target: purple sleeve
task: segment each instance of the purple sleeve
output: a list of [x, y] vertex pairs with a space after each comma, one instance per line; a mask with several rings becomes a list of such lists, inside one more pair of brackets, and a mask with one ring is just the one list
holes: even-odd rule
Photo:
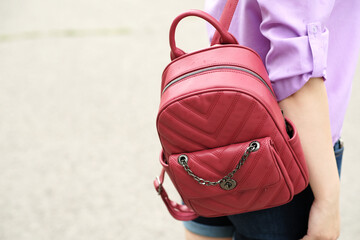
[[330, 15], [334, 4], [334, 0], [304, 0], [300, 1], [290, 0], [258, 0], [262, 17], [262, 21], [260, 28], [262, 35], [268, 39], [270, 43], [270, 48], [266, 56], [265, 62], [272, 85], [279, 101], [291, 95], [301, 88], [311, 77], [321, 77], [326, 78], [327, 53], [328, 46], [329, 32], [324, 24]]

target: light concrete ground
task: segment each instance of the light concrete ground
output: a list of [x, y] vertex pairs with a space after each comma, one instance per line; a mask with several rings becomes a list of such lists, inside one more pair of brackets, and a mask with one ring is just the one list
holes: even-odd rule
[[[202, 8], [202, 1], [184, 1], [77, 0], [49, 1], [33, 0], [26, 1], [12, 0], [1, 0], [0, 5], [0, 239], [5, 240], [128, 239], [134, 240], [151, 239], [183, 239], [182, 224], [172, 219], [152, 187], [152, 181], [161, 169], [157, 159], [160, 148], [155, 127], [155, 119], [159, 102], [160, 79], [162, 70], [169, 61], [168, 31], [171, 21], [178, 13], [191, 8]], [[360, 72], [355, 77], [352, 100], [347, 114], [343, 137], [346, 143], [342, 178], [342, 240], [357, 239], [360, 234], [360, 189], [358, 173], [360, 169], [358, 140], [360, 116], [358, 104], [360, 100]], [[184, 49], [191, 50], [207, 46], [204, 24], [197, 20], [192, 24], [186, 19], [179, 29], [177, 40]], [[168, 180], [166, 185], [172, 195], [176, 195]]]

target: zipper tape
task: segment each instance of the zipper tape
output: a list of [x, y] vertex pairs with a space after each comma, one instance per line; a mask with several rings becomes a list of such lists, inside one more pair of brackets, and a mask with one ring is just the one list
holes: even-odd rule
[[201, 73], [208, 71], [215, 70], [223, 69], [227, 69], [236, 70], [248, 73], [260, 80], [268, 89], [273, 96], [275, 99], [275, 97], [271, 89], [265, 80], [260, 76], [256, 73], [250, 70], [241, 67], [229, 66], [225, 66], [218, 66], [210, 67], [194, 71], [181, 76], [173, 80], [167, 84], [164, 88], [162, 92], [162, 94], [172, 85], [188, 77]]

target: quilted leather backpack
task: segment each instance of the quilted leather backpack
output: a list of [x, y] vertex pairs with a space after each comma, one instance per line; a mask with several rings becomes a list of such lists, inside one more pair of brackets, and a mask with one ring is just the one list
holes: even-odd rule
[[[199, 10], [192, 10], [179, 15], [173, 22], [170, 29], [171, 62], [165, 69], [162, 76], [161, 99], [157, 120], [157, 128], [162, 148], [160, 155], [160, 162], [163, 167], [161, 174], [154, 182], [155, 189], [159, 193], [172, 216], [179, 220], [192, 220], [198, 216], [211, 217], [230, 215], [278, 206], [291, 201], [294, 195], [302, 191], [308, 185], [308, 174], [298, 134], [292, 122], [284, 117], [279, 107], [265, 68], [261, 59], [254, 50], [239, 45], [234, 37], [227, 31], [236, 7], [237, 1], [229, 0], [219, 22], [208, 14]], [[213, 39], [211, 47], [187, 54], [175, 45], [175, 29], [180, 20], [189, 16], [201, 17], [215, 27], [217, 31]], [[181, 196], [184, 204], [179, 204], [170, 200], [163, 186], [165, 172], [167, 173]]]

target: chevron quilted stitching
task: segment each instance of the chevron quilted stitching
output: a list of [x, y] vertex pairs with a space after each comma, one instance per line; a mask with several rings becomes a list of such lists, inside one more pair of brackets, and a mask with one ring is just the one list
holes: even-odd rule
[[[279, 132], [274, 129], [273, 133], [272, 134], [274, 140], [275, 146], [275, 147], [279, 153], [283, 160], [284, 165], [287, 170], [291, 172], [292, 171], [294, 162], [293, 159], [292, 155], [288, 148], [286, 148], [286, 144], [283, 143], [284, 140], [283, 140], [282, 136], [277, 133]], [[296, 171], [299, 169], [293, 169]], [[291, 179], [291, 176], [290, 177]]]
[[[300, 182], [299, 186], [304, 185], [304, 181], [301, 179], [301, 175], [299, 178], [299, 171], [298, 167], [293, 170], [294, 162], [290, 159], [292, 159], [291, 152], [290, 154], [289, 150], [284, 148], [285, 144], [280, 144], [278, 143], [284, 141], [281, 136], [278, 135], [278, 131], [275, 127], [271, 129], [273, 133], [271, 134], [276, 140], [274, 141], [276, 146], [280, 146], [279, 152], [282, 157], [283, 155], [284, 161], [284, 165], [285, 163], [286, 168], [291, 170], [289, 175], [292, 180], [293, 182], [294, 180], [295, 187], [295, 189], [298, 184], [298, 182]], [[191, 139], [187, 139], [189, 145], [193, 145], [194, 139], [195, 138]], [[199, 146], [198, 149], [203, 149], [207, 146]], [[297, 176], [297, 179], [293, 179], [295, 178], [292, 176]], [[204, 135], [207, 136], [208, 138], [208, 135]], [[263, 121], [264, 117], [262, 120]]]
[[[207, 217], [215, 216], [219, 216], [231, 214], [235, 212], [240, 213], [248, 211], [253, 211], [265, 208], [272, 207], [273, 205], [277, 205], [287, 203], [291, 198], [278, 198], [279, 194], [285, 189], [277, 186], [273, 194], [269, 195], [270, 191], [266, 192], [262, 191], [263, 195], [259, 198], [260, 197], [256, 197], [260, 191], [255, 190], [248, 192], [246, 196], [241, 193], [236, 193], [226, 196], [226, 198], [219, 197], [215, 198], [198, 199], [194, 199], [190, 200], [190, 203], [193, 209], [194, 209], [200, 213], [207, 213], [203, 216], [209, 216]], [[275, 201], [271, 205], [266, 203], [271, 198]], [[277, 199], [273, 199], [274, 195]], [[256, 198], [256, 201], [252, 200]]]
[[[192, 160], [188, 163], [191, 169], [194, 169], [198, 170], [193, 172], [197, 175], [211, 181], [217, 181], [227, 174], [225, 172], [229, 172], [233, 169], [229, 169], [232, 167], [230, 166], [234, 166], [233, 162], [237, 160], [235, 158], [231, 160], [232, 164], [229, 164], [226, 170], [214, 168], [214, 162], [217, 161], [221, 162], [221, 158], [211, 159], [213, 161], [202, 161], [199, 159], [194, 155], [188, 155], [190, 160]], [[196, 173], [198, 171], [207, 173], [206, 175], [202, 176]]]
[[294, 167], [292, 166], [294, 163], [293, 158], [288, 148], [286, 148], [286, 144], [283, 143], [284, 140], [283, 140], [282, 136], [278, 134], [278, 132], [275, 128], [272, 133], [272, 137], [274, 140], [275, 147], [279, 153], [282, 157], [285, 168], [289, 171]]
[[[223, 70], [208, 71], [186, 77], [186, 81], [179, 81], [175, 84], [161, 96], [161, 108], [158, 116], [157, 125], [161, 143], [163, 147], [164, 159], [168, 164], [167, 171], [186, 204], [192, 207], [205, 216], [218, 216], [232, 214], [243, 211], [251, 211], [279, 205], [289, 201], [293, 193], [304, 189], [307, 181], [307, 177], [303, 166], [304, 162], [303, 156], [294, 161], [297, 156], [302, 154], [297, 137], [290, 142], [285, 134], [285, 127], [275, 101], [268, 90], [257, 78], [238, 71]], [[241, 157], [247, 144], [253, 139], [258, 139], [263, 147], [266, 141], [266, 152], [261, 148], [255, 153], [250, 155], [246, 162], [232, 178], [237, 182], [237, 187], [230, 191], [226, 191], [217, 186], [203, 186], [197, 183], [184, 169], [177, 161], [177, 156], [181, 153], [186, 153], [189, 158], [189, 166], [199, 176], [212, 181], [220, 179], [234, 168]], [[204, 57], [211, 62], [218, 63], [217, 55], [212, 54], [212, 51], [201, 51], [175, 61], [167, 67], [163, 75], [162, 86], [181, 74], [190, 72], [193, 66], [181, 61], [188, 59], [198, 60]], [[241, 59], [238, 67], [242, 67], [242, 61], [251, 70], [255, 71], [268, 81], [265, 69], [260, 59], [250, 60], [252, 55], [235, 54], [235, 48], [226, 48], [225, 55], [222, 62], [228, 62], [228, 56], [232, 66], [238, 66], [232, 59]], [[219, 53], [225, 50], [219, 47]], [[201, 64], [195, 68], [202, 69]]]
[[[214, 162], [223, 162], [222, 159], [222, 155], [214, 155], [212, 152], [208, 154], [214, 156], [214, 158], [204, 158], [206, 157], [199, 158], [194, 154], [188, 154], [189, 160], [190, 158], [189, 163], [188, 163], [191, 169], [194, 166], [195, 169], [202, 169], [212, 173], [216, 175], [216, 179], [211, 180], [216, 181], [225, 176], [228, 172], [232, 171], [239, 161], [242, 155], [243, 154], [239, 151], [243, 150], [239, 148], [237, 152], [233, 155], [231, 159], [227, 159], [227, 164], [222, 166], [228, 166], [224, 169], [219, 169], [219, 168], [214, 167], [219, 165], [218, 164], [214, 164]], [[220, 153], [224, 153], [228, 148], [229, 147], [225, 147]], [[205, 159], [206, 161], [203, 160]]]
[[167, 135], [162, 135], [159, 131], [159, 136], [161, 139], [161, 143], [165, 152], [166, 152], [170, 151], [168, 147], [168, 146], [170, 147], [171, 146], [172, 151], [177, 152], [185, 152], [185, 150], [171, 140]]
[[[190, 144], [193, 144], [191, 145], [193, 148], [194, 144], [186, 139], [184, 139], [180, 136], [175, 133], [171, 133], [170, 131], [164, 136], [159, 133], [160, 138], [162, 139], [161, 143], [163, 148], [163, 152], [166, 158], [167, 159], [169, 155], [168, 153], [171, 152], [177, 152], [181, 153], [182, 152], [186, 152], [186, 150], [181, 148], [180, 149], [180, 145], [184, 147], [189, 147]], [[169, 142], [173, 144], [169, 145], [165, 143], [168, 142]], [[197, 148], [202, 149], [203, 149], [202, 145]], [[165, 138], [165, 142], [164, 140]]]
[[[229, 94], [222, 94], [220, 100], [216, 99], [216, 103], [214, 107], [217, 106], [217, 110], [222, 109], [222, 111], [218, 111], [212, 115], [215, 117], [213, 119], [209, 119], [209, 122], [203, 121], [207, 124], [197, 124], [197, 121], [193, 121], [195, 117], [200, 117], [202, 116], [194, 112], [194, 115], [187, 113], [185, 117], [183, 111], [176, 112], [172, 109], [168, 110], [172, 115], [180, 120], [194, 130], [197, 131], [203, 132], [207, 134], [211, 134], [214, 139], [218, 138], [219, 134], [225, 125], [229, 117], [234, 111], [234, 109], [237, 104], [239, 100], [239, 94], [231, 94], [229, 100]], [[220, 113], [223, 117], [217, 121], [215, 126], [214, 119]], [[211, 125], [211, 129], [206, 129], [204, 128]], [[223, 106], [229, 106], [227, 109]], [[224, 109], [227, 112], [223, 112]], [[210, 121], [213, 124], [209, 124]], [[210, 96], [212, 94], [207, 94]], [[178, 103], [179, 105], [182, 101]], [[214, 111], [210, 112], [213, 113]]]
[[197, 95], [197, 100], [193, 99], [189, 100], [190, 99], [186, 99], [180, 102], [183, 106], [194, 113], [207, 119], [210, 117], [214, 110], [220, 98], [223, 93], [221, 92], [217, 92], [217, 94], [212, 95], [210, 100], [205, 98], [205, 99], [201, 96], [202, 94]]
[[[248, 123], [250, 119], [253, 123], [257, 120], [253, 117], [255, 113], [254, 109], [257, 104], [249, 99], [249, 97], [245, 95], [242, 95], [238, 103], [234, 109], [231, 115], [227, 116], [227, 120], [223, 122], [227, 124], [222, 128], [222, 132], [218, 134], [218, 139], [224, 139], [224, 143], [227, 144], [234, 142], [243, 142], [249, 140], [248, 138], [244, 138], [244, 132], [247, 136], [247, 131], [253, 131], [253, 128], [244, 127], [250, 125], [246, 123]], [[234, 131], [238, 131], [237, 133], [239, 137], [236, 141], [232, 141], [234, 135]], [[239, 97], [242, 94], [238, 93]]]
[[[290, 178], [293, 183], [295, 192], [298, 192], [298, 189], [304, 189], [305, 185], [305, 182], [303, 178], [299, 168], [296, 161], [294, 161], [292, 154], [289, 149], [285, 147], [287, 145], [283, 144], [278, 144], [274, 147], [279, 147], [278, 151], [283, 161], [284, 165], [288, 172], [288, 174]], [[273, 134], [277, 136], [274, 140], [274, 144], [283, 142], [284, 141], [281, 136], [277, 135], [277, 131]]]
[[[210, 113], [214, 113], [210, 117], [210, 119], [206, 118], [196, 113], [184, 111], [183, 106], [180, 102], [176, 103], [175, 106], [169, 107], [165, 113], [170, 115], [174, 118], [193, 130], [203, 134], [207, 135], [207, 137], [216, 138], [217, 132], [219, 132], [224, 124], [224, 121], [226, 121], [226, 117], [231, 113], [232, 108], [234, 104], [234, 101], [237, 102], [237, 97], [235, 96], [230, 103], [228, 102], [223, 102], [227, 99], [221, 99], [216, 101], [217, 104], [213, 107], [217, 110]], [[231, 105], [226, 109], [221, 105]], [[222, 115], [222, 118], [217, 118], [218, 115]], [[165, 120], [161, 119], [162, 123]]]
[[250, 119], [254, 109], [255, 109], [255, 102], [251, 102], [249, 105], [247, 110], [246, 111], [247, 114], [245, 118], [241, 118], [241, 120], [239, 120], [239, 125], [235, 128], [234, 129], [234, 133], [232, 137], [231, 136], [231, 141], [233, 142], [237, 142], [236, 139], [240, 134], [249, 119]]
[[[201, 119], [195, 117], [199, 117], [188, 113], [184, 113], [183, 109], [174, 108], [168, 108], [166, 113], [162, 113], [158, 125], [166, 124], [166, 125], [168, 129], [175, 128], [180, 128], [179, 126], [175, 127], [176, 126], [175, 122], [181, 122], [182, 133], [186, 132], [192, 135], [192, 139], [201, 139], [201, 142], [206, 142], [207, 147], [211, 147], [215, 146], [215, 139], [219, 138], [223, 139], [224, 144], [229, 143], [234, 136], [234, 130], [229, 129], [237, 128], [237, 132], [241, 130], [243, 126], [245, 126], [248, 119], [252, 119], [252, 122], [259, 117], [252, 118], [252, 108], [255, 106], [251, 106], [249, 110], [244, 111], [244, 110], [240, 104], [234, 104], [238, 102], [238, 98], [235, 98], [231, 103], [233, 107], [239, 108], [242, 112], [246, 112], [246, 117], [237, 116], [235, 111], [229, 116], [231, 112], [230, 107], [227, 111], [227, 114], [221, 113], [222, 117], [221, 118], [214, 116], [216, 118], [210, 118], [209, 121], [204, 122], [200, 125], [199, 125]], [[213, 130], [209, 129], [204, 129], [203, 125], [204, 126], [211, 126]], [[219, 105], [229, 104], [222, 101], [219, 101]], [[246, 101], [242, 105], [247, 105], [246, 103], [249, 99], [242, 99], [242, 101]], [[168, 114], [171, 112], [172, 119], [167, 119], [169, 118]], [[165, 136], [163, 132], [160, 128], [159, 130], [162, 134], [160, 135]], [[195, 145], [199, 146], [199, 142], [195, 141]], [[192, 150], [201, 150], [198, 147]], [[256, 131], [253, 129], [245, 129], [251, 131]], [[221, 132], [224, 127], [226, 127], [225, 131]], [[198, 124], [194, 127], [194, 122]], [[237, 134], [242, 136], [241, 132]], [[186, 150], [191, 151], [191, 148]], [[174, 152], [169, 151], [169, 154]], [[227, 137], [223, 135], [226, 133]], [[167, 125], [169, 122], [171, 125]], [[219, 135], [221, 133], [221, 138]], [[263, 120], [263, 117], [260, 118]], [[208, 138], [212, 138], [211, 140]]]
[[234, 98], [230, 105], [230, 106], [227, 111], [219, 125], [215, 131], [215, 136], [217, 139], [219, 135], [221, 130], [224, 128], [225, 124], [229, 119], [230, 115], [234, 112], [234, 108], [235, 108], [240, 98], [240, 94], [235, 94]]
[[[181, 121], [177, 118], [169, 114], [169, 112], [162, 114], [167, 116], [165, 118], [163, 115], [164, 121], [162, 124], [162, 128], [166, 128], [166, 134], [162, 133], [161, 136], [166, 136], [167, 134], [171, 135], [172, 134], [174, 136], [170, 137], [166, 137], [169, 139], [173, 138], [173, 142], [183, 142], [183, 143], [179, 145], [187, 146], [187, 145], [200, 149], [205, 149], [206, 145], [195, 140], [195, 138], [189, 138], [189, 135], [183, 134], [185, 133], [184, 129], [189, 125], [185, 125], [185, 123]], [[209, 137], [211, 136], [209, 136], [204, 134], [202, 137], [206, 137], [208, 142], [209, 141], [215, 141]], [[173, 124], [176, 123], [178, 127], [173, 127], [167, 124], [167, 122], [172, 122]], [[167, 117], [169, 120], [164, 119]], [[178, 125], [183, 125], [181, 126]]]
[[[211, 209], [207, 208], [207, 209], [217, 212], [213, 210], [216, 208], [220, 209], [225, 212], [231, 212], [235, 210], [233, 209], [242, 209], [245, 201], [239, 202], [237, 196], [237, 199], [233, 199], [236, 201], [231, 201], [230, 199], [226, 199], [224, 202], [224, 199], [220, 198], [217, 198], [207, 199], [204, 201], [209, 203], [210, 206], [214, 206]], [[206, 205], [209, 205], [207, 204], [197, 204], [205, 208], [206, 208]], [[248, 204], [247, 202], [246, 204]]]
[[[192, 149], [195, 150], [199, 150], [204, 149], [210, 146], [215, 146], [217, 142], [216, 141], [217, 134], [219, 134], [222, 127], [224, 126], [229, 114], [225, 114], [225, 116], [221, 118], [215, 130], [213, 135], [206, 132], [202, 132], [202, 129], [199, 129], [198, 126], [194, 126], [190, 123], [194, 121], [194, 116], [188, 115], [188, 120], [184, 120], [182, 114], [176, 114], [172, 109], [163, 113], [159, 121], [159, 135], [168, 139], [172, 139], [173, 144], [179, 146], [179, 145], [184, 146], [184, 141], [186, 141], [185, 147], [186, 146], [196, 145], [191, 148], [187, 148], [188, 151]], [[164, 149], [167, 154], [175, 152], [171, 150], [171, 146], [167, 146], [163, 145]], [[238, 99], [237, 97], [231, 101], [232, 106], [236, 106]], [[208, 145], [206, 146], [194, 139], [202, 139], [201, 143], [204, 142]], [[231, 109], [227, 109], [227, 113], [232, 113]], [[204, 123], [203, 126], [212, 125], [208, 123]], [[182, 129], [182, 131], [178, 133], [177, 129]], [[190, 138], [188, 137], [190, 133], [193, 136]], [[167, 128], [165, 132], [163, 128]], [[180, 123], [181, 127], [178, 127]], [[180, 143], [177, 143], [179, 139]], [[185, 134], [188, 132], [189, 134]]]
[[[226, 146], [222, 148], [218, 148], [214, 150], [216, 151], [211, 152], [211, 154], [218, 158], [222, 157], [221, 156], [224, 152], [224, 150], [225, 152], [227, 148]], [[228, 148], [230, 146], [229, 144]]]
[[[225, 176], [228, 172], [232, 171], [239, 161], [242, 155], [245, 150], [244, 147], [237, 148], [235, 153], [231, 152], [231, 159], [227, 158], [225, 164], [215, 164], [223, 162], [224, 155], [222, 154], [226, 153], [229, 148], [234, 146], [228, 146], [220, 148], [210, 151], [203, 154], [201, 158], [198, 157], [197, 154], [189, 153], [188, 155], [189, 159], [188, 163], [191, 169], [196, 169], [201, 172], [207, 172], [207, 177], [212, 179], [207, 179], [212, 181], [216, 181]], [[218, 168], [219, 165], [220, 165], [224, 168]], [[193, 172], [197, 175], [197, 170]]]
[[[260, 200], [262, 193], [263, 195], [263, 190], [261, 187], [257, 192], [257, 194], [251, 198], [249, 198], [249, 204], [253, 204], [253, 202], [258, 201], [259, 198]], [[268, 177], [269, 179], [269, 175], [272, 174], [270, 171], [267, 171], [265, 175], [261, 178], [261, 180], [259, 184], [259, 186], [264, 185], [265, 182], [266, 184]], [[247, 207], [246, 205], [246, 208], [250, 208], [252, 207], [248, 205]]]
[[246, 174], [244, 174], [240, 177], [242, 178], [238, 178], [237, 181], [239, 185], [243, 185], [246, 184], [246, 180], [250, 178], [253, 174], [253, 172], [256, 168], [259, 163], [258, 159], [258, 155], [254, 155], [256, 156], [250, 156], [246, 163], [248, 168], [246, 170]]
[[[268, 190], [265, 189], [248, 191], [246, 196], [240, 192], [235, 192], [231, 195], [227, 195], [226, 198], [218, 197], [217, 198], [195, 199], [190, 200], [192, 207], [199, 211], [200, 213], [201, 209], [211, 210], [213, 213], [210, 215], [226, 215], [226, 212], [230, 213], [234, 213], [234, 210], [239, 213], [247, 211], [251, 211], [275, 206], [277, 205], [286, 203], [291, 200], [289, 193], [286, 187], [282, 184], [267, 188]], [[213, 209], [215, 208], [221, 209], [220, 214]], [[259, 197], [257, 197], [259, 193], [263, 194]], [[269, 191], [272, 187], [274, 191]], [[254, 198], [257, 201], [253, 201]], [[227, 209], [227, 211], [224, 210]]]
[[[214, 200], [214, 199], [208, 200], [210, 199], [198, 199], [196, 200], [191, 200], [190, 203], [193, 209], [200, 213], [202, 212], [206, 212], [206, 213], [210, 212], [211, 213], [207, 215], [207, 217], [211, 217], [211, 215], [217, 216], [221, 215], [220, 216], [227, 212], [235, 211], [233, 210], [236, 209], [233, 205], [229, 206], [227, 206]], [[218, 211], [215, 210], [219, 209], [218, 210]], [[210, 206], [212, 207], [207, 207]]]
[[255, 136], [260, 136], [261, 134], [261, 132], [267, 132], [263, 130], [265, 126], [266, 125], [266, 127], [270, 127], [267, 125], [266, 124], [268, 121], [269, 115], [265, 114], [263, 114], [262, 119], [261, 119], [257, 128], [254, 133]]
[[[230, 159], [227, 157], [223, 155], [224, 156], [219, 156], [216, 160], [219, 162], [224, 162], [226, 157], [226, 165], [224, 164], [220, 164], [223, 165], [222, 169], [218, 168], [219, 164], [214, 164], [214, 159], [211, 160], [204, 158], [205, 161], [200, 160], [198, 161], [195, 160], [194, 162], [200, 164], [200, 165], [205, 164], [209, 167], [205, 169], [210, 168], [216, 170], [218, 170], [218, 177], [222, 178], [222, 177], [233, 170], [240, 160], [245, 150], [243, 147], [238, 147], [238, 148], [235, 153], [231, 153], [231, 156], [232, 155]], [[253, 161], [253, 156], [249, 156], [249, 157], [245, 163], [245, 164], [252, 163]], [[240, 168], [236, 175], [236, 176], [241, 175], [242, 169]]]
[[[215, 131], [212, 126], [210, 128], [209, 126], [209, 122], [214, 123], [212, 124], [220, 125], [220, 123], [216, 122], [215, 123], [213, 119], [210, 119], [204, 118], [196, 114], [194, 115], [188, 112], [185, 115], [183, 110], [179, 109], [180, 108], [176, 108], [174, 109], [170, 109], [165, 113], [163, 114], [166, 114], [170, 116], [178, 122], [181, 123], [181, 127], [183, 128], [187, 128], [186, 130], [192, 133], [195, 133], [200, 134], [208, 138], [215, 139], [214, 133]], [[202, 121], [198, 121], [199, 119], [200, 117]]]
[[[226, 198], [219, 197], [215, 198], [210, 198], [202, 199], [204, 198], [190, 200], [191, 206], [199, 212], [206, 212], [204, 213], [213, 212], [210, 214], [205, 214], [210, 217], [211, 215], [215, 216], [226, 215], [226, 213], [233, 214], [235, 211], [239, 213], [267, 208], [284, 204], [290, 201], [291, 197], [284, 182], [281, 182], [280, 185], [276, 185], [275, 187], [270, 187], [265, 189], [255, 190], [249, 193], [248, 191], [246, 196], [241, 192], [235, 192], [231, 195], [227, 195]], [[270, 189], [273, 188], [272, 191], [266, 189]]]
[[[232, 193], [228, 193], [225, 191], [219, 191], [219, 186], [204, 186], [198, 185], [202, 188], [207, 188], [211, 192], [218, 192], [217, 197], [213, 197], [209, 198], [200, 193], [196, 187], [198, 183], [191, 179], [192, 184], [187, 186], [185, 191], [185, 186], [176, 185], [180, 193], [186, 192], [185, 199], [190, 202], [191, 207], [200, 213], [207, 214], [203, 216], [216, 216], [225, 215], [226, 213], [233, 214], [235, 210], [238, 213], [246, 211], [256, 210], [286, 203], [291, 199], [290, 191], [283, 181], [278, 181], [271, 185], [266, 185], [270, 176], [273, 176], [275, 170], [269, 169], [259, 179], [257, 173], [252, 171], [259, 168], [259, 164], [263, 161], [257, 158], [265, 154], [258, 152], [250, 156], [248, 160], [243, 167], [246, 167], [246, 174], [240, 174], [242, 169], [234, 176], [239, 186], [248, 184], [247, 180], [252, 181], [258, 179], [255, 189], [243, 191], [234, 189]], [[231, 153], [238, 156], [232, 156], [232, 163], [222, 167], [222, 170], [215, 167], [220, 165], [213, 160], [221, 162], [223, 157], [226, 157], [226, 150], [235, 149], [232, 145], [209, 151], [200, 151], [201, 158], [196, 157], [196, 154], [188, 153], [189, 161], [189, 165], [191, 169], [202, 172], [207, 172], [206, 176], [215, 175], [214, 179], [208, 180], [218, 180], [227, 171], [234, 166], [245, 148], [246, 144], [242, 144], [240, 148], [235, 148], [236, 152]], [[183, 169], [181, 171], [183, 176], [178, 176], [173, 180], [177, 181], [176, 178], [183, 179], [189, 177]], [[262, 151], [269, 148], [261, 148], [260, 151]], [[170, 162], [170, 166], [173, 166], [174, 162]], [[214, 165], [208, 165], [210, 161]], [[189, 200], [188, 196], [193, 196]], [[247, 178], [244, 180], [244, 175]], [[215, 152], [218, 154], [211, 154]], [[219, 152], [223, 154], [218, 155]], [[180, 169], [182, 168], [177, 165]]]
[[[283, 138], [274, 122], [264, 113], [262, 105], [250, 100], [248, 96], [243, 96], [239, 93], [219, 92], [212, 92], [201, 95], [202, 99], [211, 94], [217, 94], [218, 97], [210, 97], [211, 101], [204, 105], [198, 104], [195, 108], [188, 107], [192, 100], [187, 97], [187, 103], [180, 101], [168, 107], [166, 112], [162, 112], [158, 122], [160, 139], [171, 139], [171, 144], [162, 141], [164, 150], [168, 155], [174, 153], [198, 151], [219, 146], [224, 146], [232, 142], [240, 142], [245, 140], [248, 135], [255, 136], [258, 134], [264, 136], [271, 136], [275, 146], [286, 168], [289, 172], [289, 176], [294, 185], [294, 189], [301, 188], [304, 186], [304, 181], [301, 176], [299, 168], [293, 160], [292, 152], [287, 148]], [[281, 204], [288, 201], [291, 198], [283, 196], [289, 196], [289, 190], [284, 190], [276, 187], [267, 186], [273, 190], [264, 194], [264, 190], [252, 191], [247, 191], [246, 197], [241, 196], [241, 192], [236, 195], [238, 202], [244, 199], [251, 200], [245, 205], [248, 209], [252, 209], [253, 200], [259, 203], [274, 202]], [[207, 172], [206, 176], [213, 176], [207, 180], [214, 181], [221, 179], [224, 175], [221, 170], [212, 167], [210, 163], [207, 162], [202, 164], [196, 163], [193, 167], [201, 172]], [[243, 179], [237, 179], [238, 184], [247, 184], [247, 179], [252, 179], [258, 164], [250, 165], [251, 162], [247, 162], [248, 169], [247, 170], [248, 177]], [[202, 208], [209, 199], [200, 198], [195, 201], [191, 200], [194, 208], [199, 208], [196, 203], [197, 201]], [[186, 187], [186, 196], [195, 196], [199, 193], [197, 188], [193, 188]], [[216, 158], [221, 159], [222, 155], [227, 149], [223, 148], [210, 153]], [[257, 180], [257, 185], [259, 186], [268, 180], [267, 176]], [[237, 163], [235, 158], [225, 172], [232, 170]], [[184, 172], [182, 175], [174, 176], [175, 180], [190, 177]], [[217, 200], [222, 199], [222, 193], [217, 193]], [[184, 191], [181, 186], [176, 185], [180, 193]], [[237, 209], [236, 206], [231, 206], [232, 209]], [[214, 215], [219, 214], [215, 210]], [[229, 106], [226, 109], [223, 105]], [[181, 146], [181, 150], [176, 146]], [[213, 189], [210, 193], [215, 193]], [[208, 208], [207, 212], [211, 212]]]
[[290, 201], [292, 198], [289, 191], [288, 186], [286, 186], [285, 182], [281, 182], [280, 185], [276, 186], [276, 190], [275, 188], [272, 192], [268, 189], [264, 189], [264, 191], [266, 191], [270, 193], [272, 195], [267, 195], [267, 197], [266, 198], [262, 198], [260, 203], [267, 207], [271, 207], [276, 206], [280, 204], [284, 204]]
[[[274, 160], [269, 160], [271, 161], [266, 163], [258, 157], [266, 155], [272, 159], [271, 150], [266, 147], [259, 149], [259, 152], [251, 154], [246, 162], [234, 176], [233, 179], [237, 181], [238, 186], [247, 186], [247, 188], [237, 188], [236, 191], [247, 191], [252, 188], [257, 188], [265, 185], [269, 187], [277, 183], [280, 178], [278, 170], [274, 169]], [[195, 158], [196, 154], [188, 153], [189, 160], [188, 164], [195, 174], [208, 180], [213, 181], [219, 180], [229, 172], [233, 170], [243, 153], [247, 144], [237, 148], [238, 144], [231, 147], [236, 150], [235, 154], [231, 149], [226, 155], [216, 158], [212, 155], [207, 153], [207, 151], [203, 151], [199, 152], [201, 156], [200, 158]], [[204, 186], [200, 185], [186, 173], [182, 167], [177, 162], [177, 158], [175, 155], [169, 163], [170, 168], [172, 169], [176, 179], [189, 179], [185, 182], [181, 181], [177, 184], [181, 193], [188, 197], [201, 195], [203, 194], [198, 191], [206, 188], [211, 196], [213, 194], [220, 196], [228, 193], [220, 189], [219, 186]], [[261, 178], [259, 178], [256, 172], [252, 172], [256, 169], [263, 169], [259, 171], [265, 171], [265, 175]], [[267, 150], [263, 155], [261, 149]], [[225, 161], [226, 165], [221, 163]], [[260, 143], [265, 145], [265, 142]], [[224, 147], [227, 149], [230, 147]], [[269, 177], [271, 173], [271, 179]]]

